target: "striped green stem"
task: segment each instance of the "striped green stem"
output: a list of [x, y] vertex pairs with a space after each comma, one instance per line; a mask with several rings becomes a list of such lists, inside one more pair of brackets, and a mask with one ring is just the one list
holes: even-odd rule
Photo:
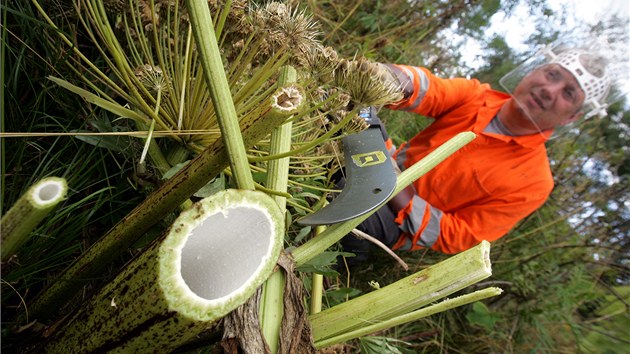
[[68, 187], [65, 179], [56, 177], [49, 177], [41, 180], [30, 187], [2, 217], [0, 221], [1, 239], [1, 258], [4, 262], [11, 256], [18, 251], [19, 247], [27, 240], [30, 233], [60, 202], [64, 200], [67, 194]]
[[337, 336], [315, 342], [315, 347], [319, 349], [336, 344], [343, 343], [359, 337], [365, 336], [370, 334], [424, 318], [432, 315], [459, 307], [491, 297], [501, 295], [502, 289], [494, 287], [483, 289], [471, 293], [456, 297], [452, 299], [447, 299], [439, 303], [402, 315], [383, 321], [368, 325], [352, 331], [345, 332]]
[[202, 332], [214, 329], [219, 320], [249, 299], [273, 270], [284, 243], [284, 216], [273, 199], [262, 192], [232, 189], [220, 192], [199, 202], [179, 216], [162, 239], [154, 243], [121, 271], [115, 279], [109, 282], [56, 332], [39, 352], [53, 353], [106, 352], [132, 353], [153, 352], [170, 352]]
[[241, 189], [254, 189], [254, 183], [249, 166], [245, 147], [241, 133], [235, 108], [230, 89], [224, 70], [207, 0], [187, 0], [187, 4], [193, 33], [213, 104], [214, 104], [218, 122], [228, 154], [231, 168], [235, 177], [237, 186]]
[[482, 241], [479, 245], [436, 264], [379, 289], [310, 316], [310, 320], [315, 341], [326, 340], [377, 322], [386, 321], [394, 317], [409, 313], [478, 282], [491, 275], [490, 252], [490, 242]]
[[[262, 291], [262, 295], [260, 305], [260, 320], [263, 334], [272, 354], [278, 351], [282, 320], [284, 311], [284, 306], [283, 297], [286, 278], [281, 270], [272, 274], [264, 285]], [[267, 185], [270, 189], [284, 193], [287, 193], [288, 181], [288, 177], [290, 158], [286, 157], [284, 158], [270, 161], [268, 165], [267, 180]], [[284, 152], [290, 150], [291, 142], [292, 122], [288, 121], [272, 131], [271, 137], [270, 154], [275, 154]], [[278, 83], [284, 85], [295, 82], [297, 77], [297, 73], [293, 67], [288, 66], [283, 68]], [[278, 196], [272, 196], [282, 211], [286, 213], [286, 197]], [[295, 112], [298, 112], [297, 106]]]

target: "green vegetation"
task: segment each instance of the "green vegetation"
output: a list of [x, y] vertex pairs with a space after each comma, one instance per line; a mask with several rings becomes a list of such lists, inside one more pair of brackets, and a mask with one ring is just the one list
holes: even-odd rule
[[[319, 237], [330, 243], [317, 246], [312, 228], [299, 226], [294, 220], [320, 206], [332, 188], [329, 178], [339, 167], [339, 136], [359, 130], [346, 106], [350, 99], [332, 75], [337, 63], [357, 56], [380, 61], [422, 65], [445, 75], [467, 74], [493, 84], [528, 54], [511, 50], [502, 37], [486, 38], [484, 31], [493, 12], [512, 12], [519, 3], [529, 7], [540, 33], [531, 35], [530, 48], [563, 34], [548, 26], [556, 16], [543, 0], [509, 1], [488, 0], [424, 2], [364, 0], [289, 1], [291, 16], [260, 1], [209, 1], [222, 63], [232, 100], [243, 142], [233, 142], [236, 149], [246, 147], [245, 160], [234, 165], [222, 136], [236, 134], [224, 131], [204, 73], [203, 55], [197, 51], [185, 1], [8, 1], [1, 3], [2, 28], [0, 104], [2, 132], [29, 133], [19, 137], [1, 137], [2, 187], [0, 206], [3, 216], [36, 181], [55, 175], [67, 180], [68, 196], [32, 230], [18, 251], [2, 263], [2, 351], [20, 352], [41, 341], [43, 333], [56, 332], [67, 314], [75, 314], [99, 289], [120, 290], [113, 281], [127, 263], [150, 256], [146, 251], [192, 202], [232, 187], [255, 188], [272, 196], [286, 215], [285, 248], [296, 256], [298, 269], [286, 265], [284, 274], [265, 290], [266, 297], [285, 283], [284, 304], [316, 300], [313, 309], [316, 318], [342, 304], [439, 264], [450, 257], [429, 252], [400, 253], [411, 270], [405, 271], [386, 255], [376, 254], [363, 269], [338, 273], [333, 266], [341, 253], [334, 244], [351, 224], [318, 230]], [[590, 121], [548, 143], [557, 184], [550, 201], [491, 247], [492, 276], [453, 294], [452, 300], [500, 287], [503, 294], [444, 312], [433, 311], [434, 302], [410, 321], [394, 322], [395, 327], [330, 341], [338, 351], [369, 353], [467, 352], [622, 352], [628, 346], [629, 304], [629, 193], [628, 126], [630, 118], [626, 102], [614, 106], [607, 118]], [[407, 140], [431, 121], [407, 113], [382, 110], [381, 115], [395, 144]], [[456, 32], [482, 42], [484, 65], [474, 70], [463, 65], [460, 44], [444, 31], [456, 24]], [[216, 332], [205, 334], [179, 348], [179, 352], [200, 352], [217, 346]], [[285, 87], [280, 71], [288, 65], [297, 68], [296, 86]], [[600, 23], [591, 30], [616, 35], [614, 23]], [[108, 250], [93, 258], [88, 251], [105, 244]], [[268, 110], [275, 105], [301, 108], [282, 112]], [[275, 331], [273, 318], [264, 331]], [[296, 105], [297, 96], [307, 103]]]

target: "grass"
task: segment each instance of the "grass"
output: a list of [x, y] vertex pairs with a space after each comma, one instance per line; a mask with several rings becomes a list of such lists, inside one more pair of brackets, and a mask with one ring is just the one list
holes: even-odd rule
[[[23, 305], [39, 292], [49, 279], [67, 266], [69, 262], [138, 203], [144, 193], [138, 186], [133, 164], [122, 154], [117, 154], [70, 137], [39, 137], [35, 133], [33, 137], [3, 138], [2, 213], [34, 182], [49, 175], [68, 178], [69, 190], [68, 197], [33, 233], [31, 238], [14, 257], [2, 266], [2, 316], [4, 329], [15, 315], [27, 312]], [[63, 62], [58, 62], [56, 66], [50, 63], [57, 57], [48, 51], [37, 31], [23, 31], [22, 28], [37, 28], [35, 16], [26, 4], [16, 1], [3, 4], [2, 8], [6, 21], [3, 21], [2, 61], [6, 70], [2, 78], [4, 97], [2, 116], [3, 132], [68, 132], [74, 129], [90, 128], [88, 122], [98, 120], [97, 113], [72, 94], [62, 92], [50, 85], [45, 75], [59, 71]], [[3, 350], [11, 343], [3, 341]]]

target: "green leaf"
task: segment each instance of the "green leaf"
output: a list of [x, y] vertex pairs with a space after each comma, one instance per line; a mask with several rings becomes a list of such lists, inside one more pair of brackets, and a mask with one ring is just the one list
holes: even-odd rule
[[[200, 189], [193, 195], [196, 197], [203, 198], [208, 197], [220, 191], [225, 190], [226, 186], [225, 175], [222, 173], [216, 177]], [[189, 160], [181, 163], [177, 164], [164, 173], [162, 179], [167, 180], [172, 177], [178, 172], [187, 164], [191, 161]]]
[[325, 296], [330, 307], [337, 305], [338, 304], [344, 302], [361, 294], [362, 293], [359, 289], [351, 288], [341, 288], [333, 290], [328, 290], [325, 292]]
[[472, 305], [472, 309], [467, 313], [466, 317], [469, 322], [474, 325], [478, 325], [484, 327], [486, 330], [491, 331], [498, 320], [499, 319], [497, 315], [491, 313], [486, 305], [480, 302], [476, 302]]
[[121, 117], [128, 118], [138, 121], [144, 122], [148, 120], [143, 116], [132, 110], [126, 108], [116, 102], [113, 102], [102, 98], [90, 92], [72, 84], [62, 79], [51, 76], [47, 77], [60, 86], [84, 98], [85, 100]]
[[310, 234], [312, 229], [311, 226], [308, 226], [301, 228], [297, 236], [296, 236], [294, 241], [297, 243], [298, 243], [304, 239], [304, 238]]
[[[75, 138], [94, 146], [107, 149], [111, 151], [122, 153], [128, 153], [130, 152], [129, 148], [131, 144], [130, 137], [126, 136], [114, 136], [110, 135], [96, 136], [83, 136], [79, 135]], [[72, 130], [69, 132], [78, 133], [91, 133], [90, 131], [84, 130]]]
[[341, 252], [325, 251], [299, 267], [298, 266], [298, 271], [303, 272], [313, 272], [322, 274], [328, 276], [335, 276], [339, 274], [332, 268], [337, 265], [337, 260], [338, 256], [353, 256], [352, 253]]
[[361, 354], [379, 354], [383, 353], [394, 354], [409, 354], [414, 353], [414, 351], [395, 345], [395, 343], [407, 344], [409, 343], [392, 338], [385, 337], [379, 336], [360, 337], [359, 344]]

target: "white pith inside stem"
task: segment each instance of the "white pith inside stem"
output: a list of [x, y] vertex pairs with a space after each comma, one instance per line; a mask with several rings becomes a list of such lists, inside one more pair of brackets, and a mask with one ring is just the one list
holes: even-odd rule
[[242, 206], [227, 208], [210, 216], [192, 230], [182, 250], [181, 257], [181, 274], [184, 281], [193, 292], [198, 296], [208, 300], [212, 300], [228, 295], [238, 289], [254, 275], [263, 262], [264, 258], [268, 255], [273, 232], [271, 223], [267, 215], [259, 209]]
[[65, 189], [62, 182], [58, 181], [47, 181], [36, 188], [33, 193], [33, 199], [37, 204], [46, 205], [56, 202], [63, 197], [64, 191]]

